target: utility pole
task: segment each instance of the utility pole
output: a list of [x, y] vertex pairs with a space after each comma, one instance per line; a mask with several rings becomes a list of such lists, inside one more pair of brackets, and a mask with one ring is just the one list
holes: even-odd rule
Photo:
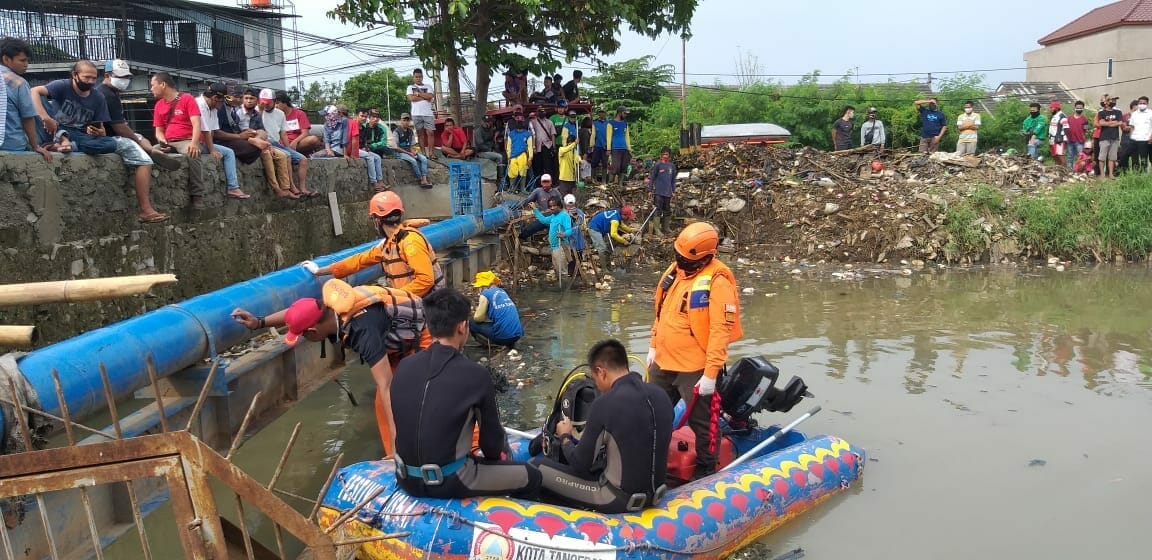
[[681, 94], [682, 114], [682, 125], [681, 130], [684, 131], [688, 129], [687, 118], [686, 91], [686, 35], [682, 35], [682, 63], [681, 67], [682, 71]]

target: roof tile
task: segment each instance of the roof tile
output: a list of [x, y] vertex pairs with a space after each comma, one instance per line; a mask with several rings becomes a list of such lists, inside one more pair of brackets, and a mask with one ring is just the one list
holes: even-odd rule
[[1039, 44], [1046, 46], [1093, 33], [1124, 25], [1139, 25], [1152, 24], [1152, 0], [1122, 0], [1092, 10], [1062, 27], [1040, 39]]

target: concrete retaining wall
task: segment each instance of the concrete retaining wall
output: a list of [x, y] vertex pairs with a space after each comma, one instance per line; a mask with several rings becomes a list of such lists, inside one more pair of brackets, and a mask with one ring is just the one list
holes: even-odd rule
[[[45, 344], [149, 310], [254, 277], [312, 257], [327, 254], [377, 237], [367, 217], [366, 202], [372, 195], [363, 162], [338, 159], [311, 160], [307, 186], [324, 196], [298, 201], [277, 199], [266, 185], [260, 164], [240, 165], [241, 187], [253, 197], [247, 200], [226, 199], [222, 168], [218, 164], [211, 176], [206, 209], [194, 212], [187, 207], [187, 165], [174, 172], [153, 169], [152, 200], [157, 209], [173, 216], [167, 223], [139, 225], [130, 172], [117, 156], [57, 155], [49, 165], [36, 155], [0, 155], [0, 284], [170, 272], [179, 276], [177, 285], [157, 289], [151, 296], [99, 302], [41, 305], [0, 309], [0, 324], [38, 324]], [[419, 189], [410, 167], [400, 160], [385, 160], [385, 179], [405, 202], [407, 216], [437, 218], [451, 216], [446, 167], [433, 163], [429, 172], [436, 189]], [[336, 192], [344, 235], [335, 237], [327, 193]], [[485, 186], [485, 201], [490, 200], [493, 187]]]

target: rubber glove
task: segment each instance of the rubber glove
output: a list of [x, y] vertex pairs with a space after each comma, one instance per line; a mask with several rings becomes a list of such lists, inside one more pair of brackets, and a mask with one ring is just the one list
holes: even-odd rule
[[716, 382], [715, 378], [709, 378], [705, 376], [702, 376], [695, 386], [699, 395], [703, 396], [707, 396], [711, 395], [715, 392]]
[[299, 264], [304, 268], [310, 273], [315, 276], [320, 268], [317, 264], [310, 260], [306, 260]]
[[651, 368], [654, 363], [656, 353], [654, 348], [650, 347], [647, 353], [646, 362], [648, 367]]

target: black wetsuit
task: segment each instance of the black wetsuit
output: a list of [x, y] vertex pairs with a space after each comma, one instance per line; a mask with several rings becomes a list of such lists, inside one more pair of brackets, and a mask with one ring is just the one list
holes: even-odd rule
[[[401, 464], [397, 465], [399, 486], [411, 495], [439, 498], [457, 498], [488, 495], [510, 495], [535, 499], [540, 487], [540, 473], [533, 467], [524, 463], [473, 458], [471, 451], [474, 425], [480, 425], [479, 446], [485, 457], [499, 457], [505, 448], [505, 435], [499, 419], [494, 386], [488, 371], [453, 348], [435, 343], [426, 350], [403, 359], [396, 369], [391, 386], [391, 399], [396, 431], [396, 454], [405, 466], [405, 476], [400, 476]], [[429, 484], [437, 479], [437, 469], [442, 477], [442, 484]], [[439, 466], [425, 470], [422, 477], [421, 466]]]
[[611, 388], [593, 402], [584, 431], [578, 444], [565, 437], [562, 450], [567, 466], [541, 456], [532, 460], [543, 476], [543, 491], [546, 497], [559, 502], [604, 513], [620, 513], [650, 506], [658, 497], [658, 490], [665, 484], [668, 452], [674, 415], [672, 406], [665, 393], [655, 386], [645, 383], [638, 373], [630, 373], [614, 382]]

